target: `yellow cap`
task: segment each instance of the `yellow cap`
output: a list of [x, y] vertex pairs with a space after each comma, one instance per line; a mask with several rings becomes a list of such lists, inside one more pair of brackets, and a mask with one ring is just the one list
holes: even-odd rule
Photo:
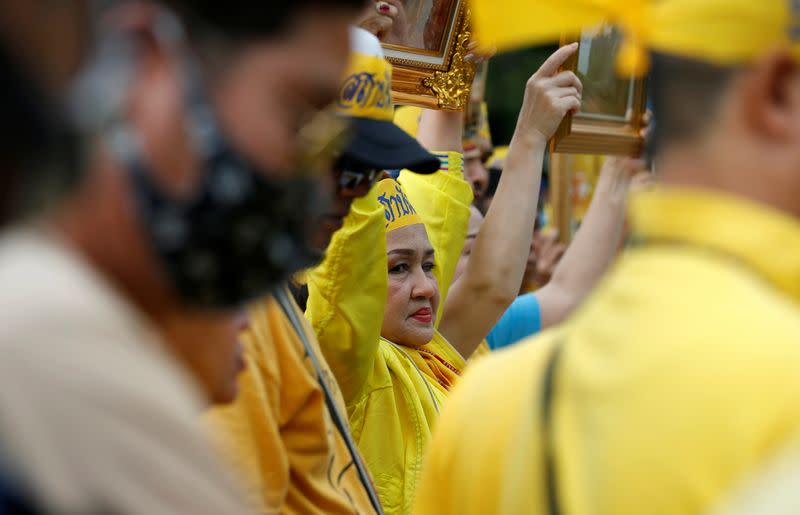
[[384, 58], [380, 42], [369, 32], [359, 28], [352, 28], [351, 33], [351, 42], [352, 50], [345, 78], [340, 88], [339, 95], [336, 105], [337, 111], [347, 116], [367, 118], [377, 120], [392, 121], [394, 114], [391, 92], [392, 72], [391, 64]]
[[576, 34], [582, 29], [604, 22], [615, 24], [623, 30], [626, 40], [620, 52], [618, 65], [624, 73], [646, 72], [648, 50], [702, 60], [721, 65], [732, 65], [751, 61], [766, 51], [781, 48], [789, 49], [795, 56], [800, 57], [800, 2], [792, 0], [515, 0], [473, 0], [476, 30], [480, 40], [504, 50], [524, 45], [556, 41], [564, 34]]
[[412, 106], [402, 106], [395, 109], [394, 119], [394, 123], [411, 136], [416, 137], [418, 132], [422, 110], [420, 107]]
[[387, 232], [414, 224], [423, 224], [422, 220], [409, 201], [400, 184], [393, 179], [384, 179], [378, 183], [373, 191], [376, 195], [377, 199], [385, 209], [385, 228]]

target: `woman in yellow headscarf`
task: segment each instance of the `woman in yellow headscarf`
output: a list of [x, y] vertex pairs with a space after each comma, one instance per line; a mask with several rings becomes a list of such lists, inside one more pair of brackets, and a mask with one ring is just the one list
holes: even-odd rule
[[309, 296], [307, 314], [344, 396], [353, 435], [371, 472], [386, 514], [410, 513], [421, 472], [425, 452], [442, 405], [465, 366], [465, 362], [516, 296], [524, 269], [534, 221], [543, 156], [548, 139], [568, 111], [579, 107], [580, 84], [573, 74], [557, 72], [563, 62], [577, 47], [565, 47], [555, 53], [529, 81], [526, 96], [496, 201], [484, 223], [487, 228], [475, 241], [473, 258], [458, 286], [449, 292], [453, 273], [464, 243], [472, 195], [471, 188], [462, 176], [461, 135], [463, 121], [458, 113], [425, 112], [418, 137], [426, 147], [451, 150], [439, 154], [443, 168], [430, 176], [402, 172], [397, 181], [382, 181], [365, 197], [354, 202], [341, 230], [336, 233], [322, 265], [309, 274]]

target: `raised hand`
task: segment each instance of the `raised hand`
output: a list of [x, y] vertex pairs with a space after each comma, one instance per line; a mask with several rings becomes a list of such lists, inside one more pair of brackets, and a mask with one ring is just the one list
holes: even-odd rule
[[380, 38], [382, 42], [400, 45], [409, 45], [409, 35], [410, 27], [403, 0], [382, 0], [377, 2], [376, 10], [391, 18], [393, 22], [391, 29], [386, 33], [384, 38]]
[[382, 1], [370, 2], [368, 6], [356, 22], [356, 25], [370, 32], [383, 42], [387, 39], [387, 38], [395, 29], [395, 19], [398, 14], [398, 9], [386, 2]]
[[526, 85], [524, 100], [517, 124], [518, 134], [522, 136], [530, 136], [546, 140], [550, 138], [556, 130], [566, 114], [576, 112], [580, 109], [583, 86], [577, 76], [571, 71], [558, 71], [567, 59], [577, 52], [578, 44], [574, 43], [560, 48], [545, 61], [536, 73], [531, 76]]

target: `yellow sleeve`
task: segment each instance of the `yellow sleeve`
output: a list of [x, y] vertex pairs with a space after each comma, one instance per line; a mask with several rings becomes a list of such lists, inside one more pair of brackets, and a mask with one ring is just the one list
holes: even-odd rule
[[250, 308], [250, 327], [242, 336], [247, 368], [238, 378], [239, 392], [235, 401], [229, 405], [214, 407], [207, 414], [213, 439], [218, 443], [224, 458], [233, 468], [246, 488], [250, 504], [260, 512], [279, 510], [284, 506], [290, 480], [289, 473], [289, 459], [280, 431], [281, 405], [280, 398], [282, 361], [275, 338], [282, 336], [273, 334], [267, 300]]
[[423, 219], [429, 239], [435, 251], [436, 263], [435, 273], [438, 283], [441, 297], [436, 319], [436, 325], [440, 321], [447, 293], [449, 289], [458, 260], [462, 252], [467, 231], [473, 194], [469, 184], [462, 176], [463, 163], [462, 154], [455, 152], [438, 153], [434, 153], [442, 160], [442, 169], [438, 172], [428, 175], [420, 175], [406, 170], [402, 171], [398, 179], [415, 209]]
[[311, 323], [324, 355], [338, 382], [348, 409], [357, 401], [371, 375], [379, 342], [387, 291], [387, 267], [384, 211], [372, 193], [354, 201], [341, 229], [335, 233], [322, 264], [308, 274], [309, 295], [306, 314]]

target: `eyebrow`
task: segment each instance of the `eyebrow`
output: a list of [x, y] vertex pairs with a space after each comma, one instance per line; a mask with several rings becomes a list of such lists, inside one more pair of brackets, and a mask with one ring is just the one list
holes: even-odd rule
[[[415, 255], [416, 251], [412, 249], [395, 249], [388, 252], [388, 255], [400, 255], [410, 257]], [[435, 251], [431, 248], [425, 250], [424, 257], [428, 257], [434, 255]]]
[[411, 249], [396, 249], [391, 251], [390, 252], [389, 250], [388, 255], [394, 255], [413, 256], [415, 252]]

